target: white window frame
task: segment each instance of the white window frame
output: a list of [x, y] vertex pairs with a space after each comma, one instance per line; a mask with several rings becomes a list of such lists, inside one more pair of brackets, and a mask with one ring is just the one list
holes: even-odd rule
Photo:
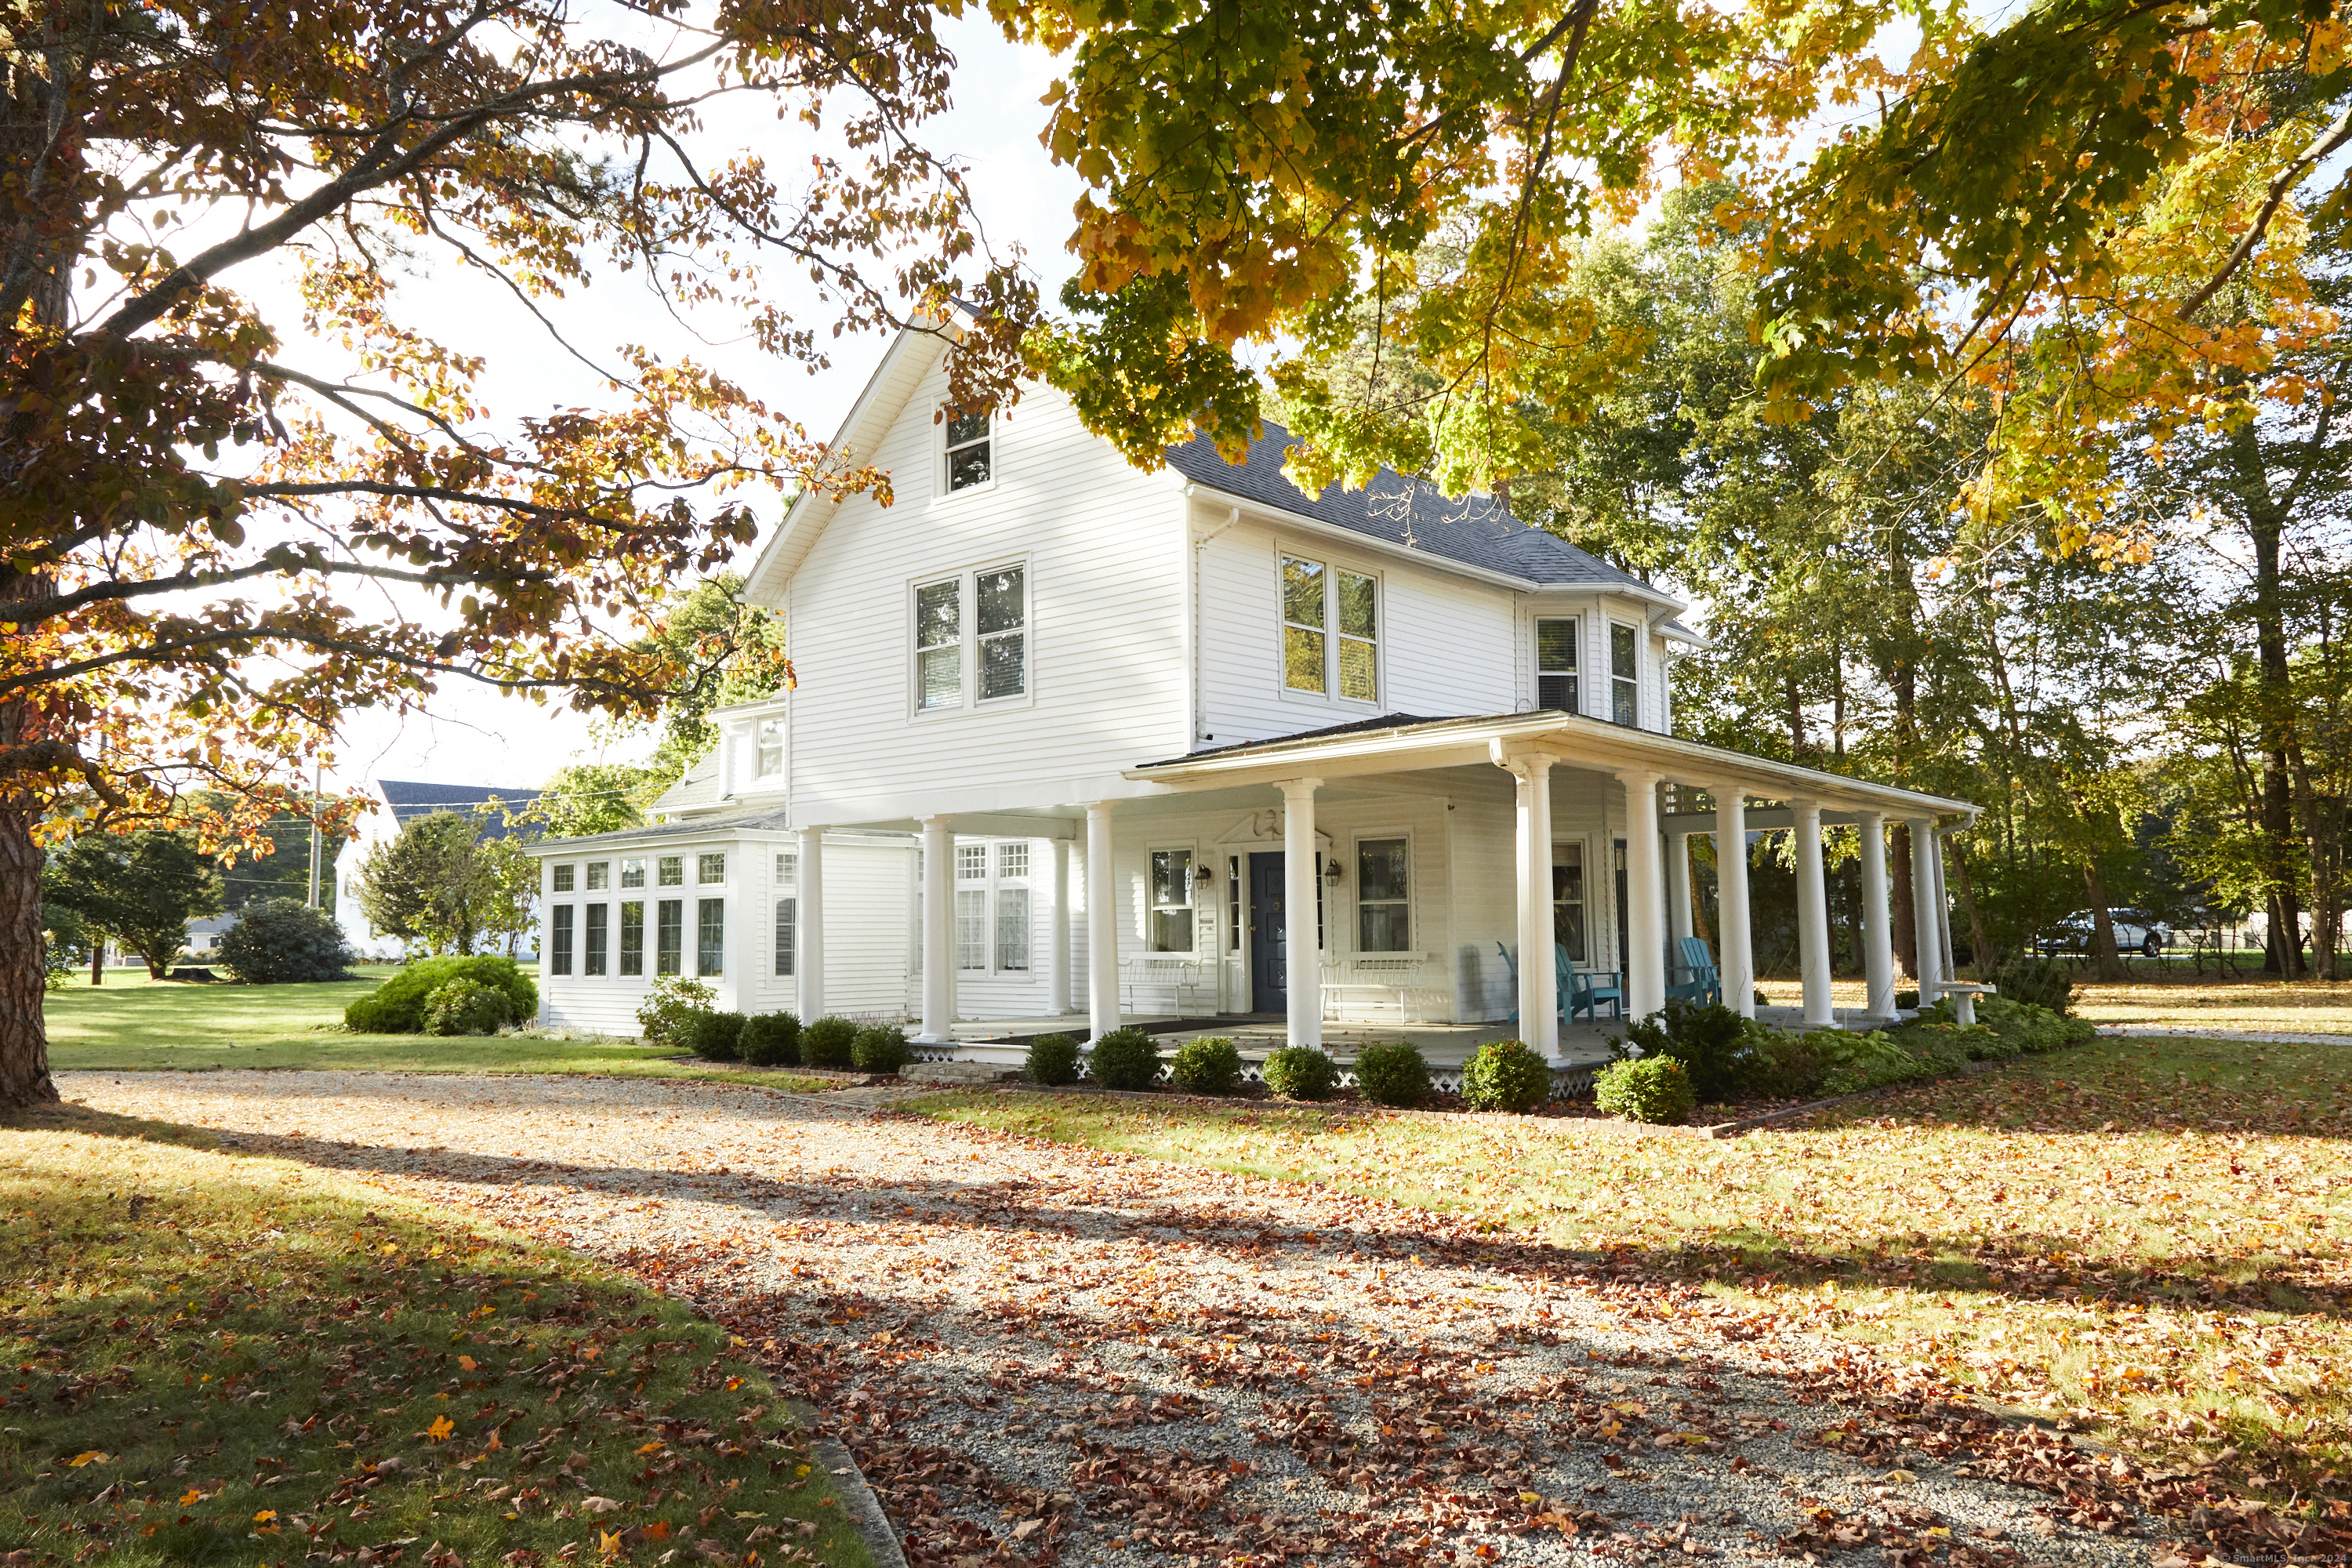
[[[1341, 558], [1322, 548], [1300, 548], [1276, 539], [1273, 568], [1277, 624], [1276, 643], [1277, 695], [1282, 700], [1298, 701], [1367, 713], [1381, 711], [1388, 690], [1385, 626], [1388, 597], [1384, 572]], [[1286, 591], [1286, 563], [1296, 561], [1318, 566], [1323, 586], [1322, 626], [1317, 628], [1289, 620]], [[1320, 689], [1296, 688], [1289, 683], [1288, 640], [1293, 628], [1317, 632], [1323, 639], [1323, 684]], [[1373, 586], [1374, 612], [1371, 635], [1369, 638], [1344, 632], [1340, 627], [1342, 579], [1347, 575], [1369, 580]], [[1373, 695], [1370, 699], [1342, 695], [1342, 643], [1368, 643], [1372, 650]]]
[[[761, 781], [782, 778], [785, 771], [785, 719], [779, 715], [753, 721], [751, 734], [755, 778]], [[769, 766], [771, 749], [768, 737], [772, 730], [774, 737], [773, 746], [774, 766]]]
[[[1619, 685], [1622, 683], [1631, 688], [1632, 721], [1630, 727], [1641, 728], [1642, 685], [1640, 673], [1643, 661], [1643, 626], [1637, 622], [1626, 622], [1611, 616], [1608, 620], [1608, 637], [1603, 651], [1608, 675], [1609, 707], [1603, 716], [1616, 723], [1615, 704]], [[1632, 634], [1633, 646], [1633, 673], [1630, 677], [1617, 674], [1614, 657], [1615, 634], [1621, 627]]]
[[[1536, 711], [1559, 711], [1581, 714], [1584, 688], [1581, 680], [1583, 615], [1575, 613], [1560, 615], [1537, 613], [1530, 620], [1531, 657], [1535, 682], [1533, 696]], [[1542, 663], [1544, 627], [1549, 623], [1565, 622], [1570, 627], [1569, 644], [1573, 663], [1566, 671], [1547, 670]], [[1569, 681], [1570, 700], [1565, 708], [1551, 709], [1543, 702], [1543, 687], [1547, 678], [1563, 678]]]
[[[1555, 868], [1560, 863], [1559, 849], [1569, 847], [1578, 848], [1583, 878], [1582, 900], [1585, 952], [1581, 956], [1570, 955], [1570, 963], [1590, 970], [1598, 968], [1596, 910], [1598, 898], [1592, 835], [1555, 834], [1553, 861]], [[1555, 910], [1557, 901], [1546, 889], [1547, 911]]]
[[[908, 712], [911, 718], [928, 721], [1029, 706], [1034, 702], [1037, 682], [1037, 649], [1034, 567], [1028, 555], [996, 560], [959, 573], [929, 574], [908, 580], [905, 591], [906, 628], [901, 641], [908, 662]], [[984, 699], [981, 695], [982, 644], [1013, 634], [1001, 631], [983, 635], [979, 629], [978, 578], [1009, 570], [1021, 573], [1022, 623], [1018, 632], [1024, 642], [1021, 692]], [[920, 655], [929, 650], [918, 646], [920, 624], [918, 607], [919, 591], [951, 582], [957, 584], [957, 641], [935, 646], [958, 649], [958, 693], [955, 702], [924, 707]]]
[[[1026, 840], [993, 840], [989, 864], [990, 957], [992, 973], [1027, 976], [1033, 973], [1034, 962], [1034, 897], [1032, 876], [1034, 859], [1034, 847]], [[1021, 963], [1016, 966], [1006, 962], [1006, 941], [1009, 931], [1019, 932]], [[1007, 910], [1007, 894], [1019, 893], [1019, 914]], [[1008, 867], [1014, 850], [1019, 850], [1020, 868], [1016, 871]]]
[[[1198, 956], [1201, 948], [1198, 923], [1201, 859], [1198, 845], [1192, 843], [1159, 843], [1147, 846], [1140, 903], [1143, 909], [1143, 944], [1145, 952], [1178, 956]], [[1155, 857], [1165, 854], [1181, 854], [1187, 857], [1185, 900], [1182, 904], [1163, 904], [1157, 900]], [[1182, 910], [1187, 941], [1182, 948], [1161, 948], [1153, 945], [1152, 931], [1160, 914]]]
[[[1350, 952], [1378, 955], [1415, 952], [1413, 938], [1419, 924], [1413, 900], [1418, 879], [1414, 836], [1408, 826], [1369, 828], [1355, 833], [1350, 839], [1346, 863], [1350, 890]], [[1396, 950], [1370, 950], [1363, 947], [1361, 912], [1364, 904], [1361, 852], [1366, 843], [1401, 841], [1404, 846], [1406, 878], [1404, 905], [1406, 927], [1406, 945]], [[1397, 902], [1384, 899], [1381, 903]]]
[[[694, 885], [698, 888], [725, 887], [729, 882], [728, 853], [724, 850], [698, 850], [694, 852], [696, 861]], [[709, 861], [714, 858], [719, 861], [719, 876], [714, 879], [705, 875], [709, 868]]]
[[991, 903], [993, 885], [990, 875], [992, 846], [987, 841], [957, 840], [953, 846], [953, 934], [956, 970], [960, 973], [985, 973], [992, 972]]
[[576, 862], [552, 863], [550, 868], [550, 892], [554, 893], [572, 893], [577, 890], [578, 877]]
[[[935, 483], [934, 504], [946, 503], [992, 491], [1002, 472], [1003, 423], [992, 409], [982, 414], [987, 422], [987, 434], [981, 438], [989, 447], [989, 477], [986, 480], [950, 489], [949, 426], [957, 415], [943, 404], [935, 411], [934, 467]], [[978, 442], [961, 442], [952, 450], [961, 450]]]

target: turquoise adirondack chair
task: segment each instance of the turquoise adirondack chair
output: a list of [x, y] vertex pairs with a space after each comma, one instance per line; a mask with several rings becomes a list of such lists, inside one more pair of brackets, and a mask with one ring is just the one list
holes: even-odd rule
[[1694, 935], [1680, 938], [1681, 963], [1670, 964], [1665, 998], [1717, 1004], [1722, 1003], [1721, 979], [1713, 955], [1705, 941]]
[[1605, 1002], [1612, 1009], [1612, 1019], [1622, 1017], [1623, 988], [1620, 972], [1577, 971], [1571, 966], [1564, 948], [1555, 943], [1556, 977], [1561, 1003], [1563, 1022], [1572, 1023], [1580, 1012], [1598, 1024], [1598, 1005]]

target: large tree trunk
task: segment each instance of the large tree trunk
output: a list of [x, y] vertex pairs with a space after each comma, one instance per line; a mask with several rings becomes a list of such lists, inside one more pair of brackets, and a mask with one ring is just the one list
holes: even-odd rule
[[2254, 557], [2252, 615], [2257, 640], [2258, 716], [2262, 758], [2261, 820], [2263, 871], [2270, 885], [2273, 931], [2284, 922], [2284, 934], [2270, 944], [2270, 963], [2284, 980], [2302, 978], [2295, 835], [2290, 755], [2294, 747], [2294, 703], [2282, 591], [2281, 546], [2286, 516], [2274, 495], [2252, 421], [2231, 433], [2230, 453]]
[[[42, 851], [33, 838], [33, 815], [14, 799], [0, 803], [0, 1107], [58, 1101], [59, 1098], [48, 1073], [44, 1016], [46, 979], [41, 905]], [[9, 727], [9, 720], [0, 717], [0, 731]]]
[[2129, 975], [2118, 952], [2108, 906], [2108, 896], [2095, 861], [2084, 866], [2083, 874], [2094, 922], [2092, 952], [2094, 975], [2101, 981], [2116, 982], [2127, 980]]

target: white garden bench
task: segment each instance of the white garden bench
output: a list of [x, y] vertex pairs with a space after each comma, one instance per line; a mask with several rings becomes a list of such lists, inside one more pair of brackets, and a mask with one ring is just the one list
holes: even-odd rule
[[1323, 1011], [1327, 1017], [1349, 1011], [1393, 1008], [1399, 1023], [1412, 1021], [1414, 998], [1425, 999], [1443, 988], [1432, 984], [1430, 976], [1437, 963], [1437, 955], [1423, 953], [1360, 953], [1341, 956], [1323, 963], [1321, 989]]
[[1171, 999], [1174, 1011], [1181, 1016], [1192, 1016], [1207, 984], [1204, 974], [1205, 965], [1194, 957], [1172, 954], [1156, 954], [1127, 958], [1120, 962], [1123, 1009], [1130, 1014], [1145, 1011], [1138, 1003], [1139, 993], [1167, 994]]

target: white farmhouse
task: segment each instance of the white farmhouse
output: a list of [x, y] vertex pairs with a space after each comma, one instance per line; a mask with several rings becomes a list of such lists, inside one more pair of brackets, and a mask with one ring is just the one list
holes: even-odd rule
[[[889, 471], [895, 500], [802, 498], [750, 573], [743, 597], [784, 615], [799, 689], [719, 714], [724, 742], [646, 831], [541, 845], [548, 916], [546, 1017], [624, 1029], [651, 976], [703, 973], [732, 1008], [907, 1016], [939, 1055], [976, 1020], [1030, 1025], [1073, 1013], [1093, 1037], [1129, 1020], [1255, 1016], [1311, 1044], [1332, 1023], [1523, 1021], [1520, 1037], [1559, 1059], [1565, 973], [1646, 1015], [1664, 1000], [1689, 921], [1686, 835], [1796, 827], [1807, 1022], [1832, 1022], [1821, 826], [1862, 825], [1871, 1016], [1892, 1016], [1895, 986], [1882, 826], [1912, 822], [1926, 984], [1950, 974], [1936, 826], [1975, 807], [1674, 738], [1667, 673], [1675, 647], [1696, 643], [1674, 598], [1478, 499], [1455, 503], [1391, 475], [1365, 491], [1304, 495], [1280, 473], [1285, 434], [1270, 426], [1238, 467], [1197, 439], [1139, 473], [1044, 385], [994, 417], [950, 412], [939, 338], [909, 332], [894, 344], [836, 438], [845, 458]], [[1749, 1011], [1752, 991], [1744, 855], [1725, 858], [1718, 961], [1724, 999]]]
[[367, 856], [376, 847], [395, 838], [407, 822], [442, 810], [469, 816], [480, 814], [482, 837], [502, 838], [509, 827], [499, 804], [519, 810], [540, 794], [536, 788], [515, 788], [373, 779], [364, 786], [374, 807], [356, 819], [351, 834], [338, 852], [333, 865], [334, 912], [351, 948], [365, 961], [398, 961], [405, 957], [407, 945], [402, 939], [377, 931], [362, 910], [356, 891]]

